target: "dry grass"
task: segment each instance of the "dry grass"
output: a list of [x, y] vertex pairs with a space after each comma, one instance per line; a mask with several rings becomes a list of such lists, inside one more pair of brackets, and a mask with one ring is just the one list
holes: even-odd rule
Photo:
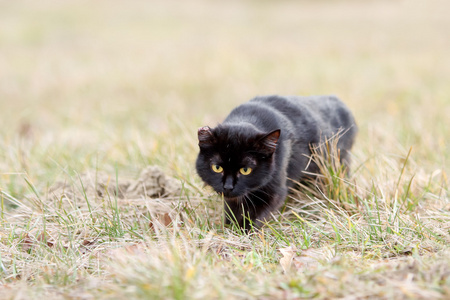
[[[0, 236], [0, 298], [97, 299], [212, 299], [381, 298], [450, 298], [450, 214], [448, 173], [450, 129], [450, 76], [448, 3], [444, 1], [388, 1], [384, 2], [328, 1], [271, 1], [194, 1], [184, 2], [57, 1], [0, 3], [0, 185], [1, 197]], [[337, 94], [353, 109], [361, 131], [353, 152], [353, 172], [347, 177], [334, 164], [322, 159], [324, 177], [292, 195], [284, 211], [260, 231], [247, 235], [222, 226], [221, 202], [204, 187], [194, 172], [197, 127], [218, 123], [233, 107], [255, 95], [270, 94]], [[158, 165], [183, 185], [178, 197], [154, 199], [144, 196], [122, 197], [119, 190], [121, 180], [136, 179], [147, 165]], [[71, 191], [68, 198], [51, 192], [58, 182]], [[105, 192], [92, 193], [88, 188], [101, 182]], [[87, 172], [100, 176], [82, 177]]]

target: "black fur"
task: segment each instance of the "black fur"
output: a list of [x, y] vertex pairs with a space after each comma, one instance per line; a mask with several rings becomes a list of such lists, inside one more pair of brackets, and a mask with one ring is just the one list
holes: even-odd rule
[[[308, 158], [311, 154], [310, 147], [339, 132], [343, 133], [337, 144], [340, 151], [341, 162], [348, 168], [349, 164], [349, 155], [357, 130], [353, 116], [347, 107], [337, 98], [332, 96], [293, 97], [266, 96], [255, 98], [235, 108], [222, 123], [215, 128], [203, 127], [198, 130], [200, 152], [196, 164], [197, 172], [204, 182], [213, 187], [216, 192], [224, 195], [226, 223], [236, 221], [243, 228], [247, 227], [245, 217], [249, 217], [257, 226], [284, 203], [289, 187], [293, 185], [292, 179], [300, 181], [306, 177], [308, 173], [318, 173], [318, 167]], [[248, 175], [242, 175], [239, 170], [248, 167], [254, 170]], [[223, 170], [217, 173], [212, 170], [212, 165], [219, 165]]]

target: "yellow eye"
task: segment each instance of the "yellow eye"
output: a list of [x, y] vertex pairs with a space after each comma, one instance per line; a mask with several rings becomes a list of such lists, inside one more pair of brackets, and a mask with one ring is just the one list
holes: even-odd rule
[[223, 170], [223, 169], [220, 165], [214, 164], [212, 165], [211, 166], [213, 171], [217, 173], [221, 173]]
[[246, 167], [240, 169], [240, 173], [244, 175], [248, 175], [252, 172], [252, 168]]

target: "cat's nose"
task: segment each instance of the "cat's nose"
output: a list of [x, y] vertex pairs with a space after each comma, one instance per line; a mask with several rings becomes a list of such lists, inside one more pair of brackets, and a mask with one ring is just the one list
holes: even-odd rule
[[234, 186], [232, 185], [227, 185], [225, 184], [223, 188], [225, 189], [223, 190], [229, 192], [233, 190]]
[[228, 178], [227, 177], [223, 186], [224, 192], [227, 193], [231, 192], [232, 191], [234, 187], [233, 182], [233, 178], [229, 177]]
[[224, 191], [227, 192], [231, 192], [233, 189], [233, 187], [231, 186], [224, 186]]

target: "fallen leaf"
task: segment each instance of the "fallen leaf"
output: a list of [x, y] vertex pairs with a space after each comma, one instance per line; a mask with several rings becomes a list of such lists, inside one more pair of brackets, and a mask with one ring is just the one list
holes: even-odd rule
[[28, 233], [23, 236], [21, 245], [22, 247], [22, 251], [27, 252], [29, 252], [33, 247], [33, 242], [28, 234]]
[[104, 253], [105, 252], [98, 252], [93, 254], [97, 256], [97, 257], [101, 257], [98, 255], [102, 255], [104, 258], [116, 260], [119, 259], [123, 259], [127, 257], [134, 256], [145, 257], [148, 248], [146, 244], [144, 243], [135, 243], [137, 244], [127, 245], [115, 249], [111, 249]]
[[172, 222], [172, 220], [168, 213], [165, 213], [163, 216], [163, 222], [162, 222], [164, 226], [169, 226]]
[[293, 259], [297, 251], [297, 248], [294, 246], [290, 246], [285, 248], [280, 248], [279, 250], [283, 256], [280, 260], [280, 264], [283, 269], [284, 272], [286, 273], [291, 267]]
[[145, 250], [147, 249], [146, 245], [143, 243], [138, 243], [130, 245], [124, 247], [123, 250], [130, 254], [138, 255], [142, 255], [145, 254]]
[[[172, 220], [169, 214], [167, 213], [163, 213], [165, 214], [158, 214], [155, 219], [156, 220], [151, 220], [149, 223], [149, 227], [150, 229], [154, 229], [156, 224], [159, 224], [165, 227], [167, 227], [172, 224]], [[157, 222], [155, 225], [155, 221]]]
[[302, 251], [300, 255], [293, 258], [293, 263], [297, 270], [301, 271], [305, 271], [308, 269], [313, 269], [317, 267], [322, 262], [326, 261], [330, 261], [334, 256], [334, 250], [326, 247], [316, 249], [310, 248]]
[[42, 231], [41, 234], [38, 235], [37, 240], [38, 241], [42, 243], [48, 244], [46, 245], [49, 247], [53, 247], [54, 245], [55, 244], [49, 241], [47, 240], [49, 240], [49, 236], [46, 231]]
[[332, 249], [325, 247], [316, 249], [312, 248], [301, 251], [300, 255], [297, 255], [298, 249], [294, 246], [284, 248], [280, 248], [279, 250], [283, 256], [280, 260], [280, 264], [283, 269], [285, 273], [294, 267], [298, 271], [304, 271], [315, 268], [322, 262], [327, 261], [331, 261], [334, 256], [334, 252]]
[[98, 239], [93, 239], [95, 240], [91, 241], [84, 239], [81, 243], [78, 249], [78, 251], [82, 254], [84, 254], [88, 252], [91, 252], [93, 247], [96, 244], [97, 240]]
[[293, 263], [296, 269], [299, 270], [303, 270], [315, 268], [317, 267], [319, 262], [316, 258], [305, 256], [301, 256], [299, 257], [295, 257], [295, 260], [294, 258]]
[[93, 245], [95, 241], [82, 240], [84, 241], [81, 243], [81, 245], [86, 247], [89, 246]]

